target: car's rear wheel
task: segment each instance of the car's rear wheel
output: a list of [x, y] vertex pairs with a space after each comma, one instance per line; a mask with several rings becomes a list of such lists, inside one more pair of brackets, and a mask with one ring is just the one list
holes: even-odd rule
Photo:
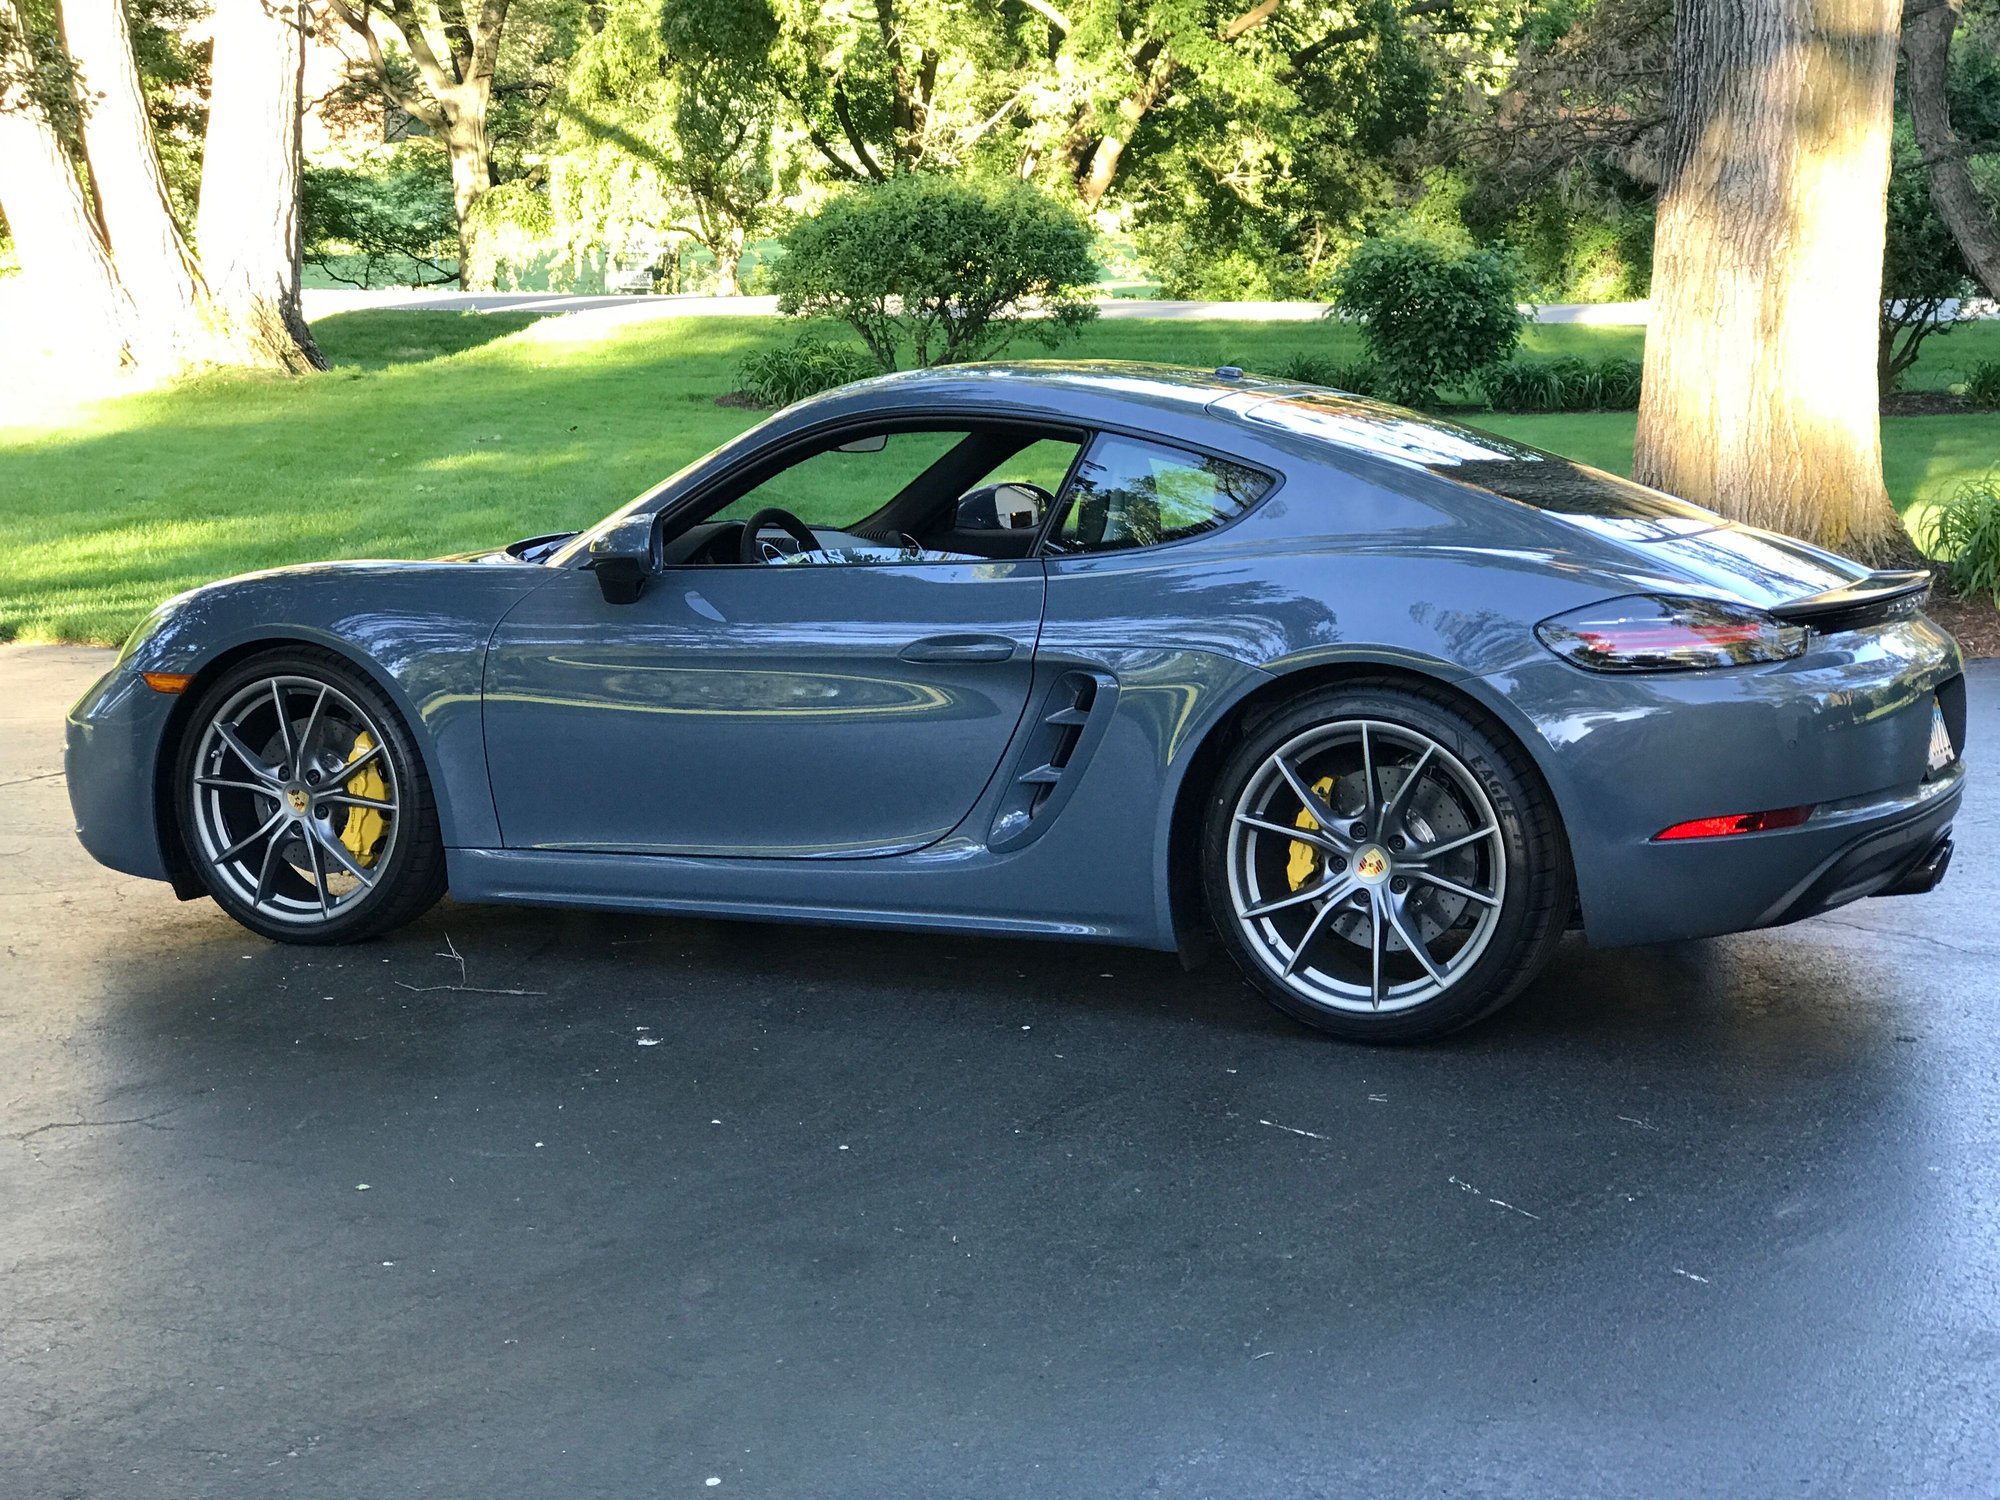
[[1428, 1040], [1477, 1020], [1511, 999], [1547, 963], [1573, 904], [1573, 879], [1554, 807], [1517, 746], [1438, 692], [1383, 683], [1350, 685], [1306, 694], [1256, 725], [1225, 763], [1213, 789], [1204, 834], [1204, 881], [1211, 911], [1236, 962], [1273, 1003], [1305, 1023], [1345, 1038], [1388, 1042]]
[[195, 871], [215, 901], [241, 924], [269, 938], [310, 945], [353, 942], [396, 928], [426, 911], [444, 892], [443, 847], [429, 785], [414, 743], [393, 704], [367, 679], [331, 652], [302, 648], [262, 654], [232, 667], [202, 689], [182, 739], [176, 777], [180, 824]]

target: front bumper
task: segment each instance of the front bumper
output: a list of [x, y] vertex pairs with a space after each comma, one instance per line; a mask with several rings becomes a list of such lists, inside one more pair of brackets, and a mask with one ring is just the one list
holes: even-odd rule
[[120, 663], [91, 687], [68, 713], [65, 752], [66, 781], [78, 836], [88, 854], [111, 869], [150, 879], [173, 880], [176, 873], [163, 853], [158, 805], [158, 758], [177, 699], [152, 691], [128, 664]]

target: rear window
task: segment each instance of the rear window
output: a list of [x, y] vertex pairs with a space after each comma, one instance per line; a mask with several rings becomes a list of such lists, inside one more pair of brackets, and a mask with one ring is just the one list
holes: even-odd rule
[[1355, 398], [1306, 394], [1263, 401], [1242, 413], [1247, 419], [1346, 449], [1422, 468], [1522, 504], [1565, 515], [1614, 519], [1685, 520], [1711, 525], [1720, 519], [1709, 511], [1633, 482], [1492, 433]]

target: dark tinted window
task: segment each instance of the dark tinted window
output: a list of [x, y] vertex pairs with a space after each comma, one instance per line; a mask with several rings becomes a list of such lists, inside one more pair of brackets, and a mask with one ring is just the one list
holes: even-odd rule
[[1048, 551], [1069, 554], [1126, 549], [1185, 539], [1227, 523], [1253, 505], [1271, 485], [1268, 475], [1230, 461], [1129, 438], [1104, 435], [1095, 440], [1072, 481], [1063, 518], [1048, 539]]

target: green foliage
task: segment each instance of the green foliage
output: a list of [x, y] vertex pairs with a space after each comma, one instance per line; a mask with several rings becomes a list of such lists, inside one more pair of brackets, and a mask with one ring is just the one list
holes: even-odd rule
[[1466, 382], [1513, 353], [1527, 320], [1517, 305], [1522, 291], [1519, 262], [1506, 250], [1455, 245], [1404, 234], [1364, 240], [1349, 256], [1332, 279], [1334, 313], [1358, 320], [1372, 357], [1381, 370], [1383, 395], [1404, 405], [1435, 404], [1440, 384]]
[[1975, 363], [1967, 372], [1963, 387], [1964, 394], [1973, 404], [1984, 407], [2000, 407], [2000, 360], [1985, 360]]
[[1952, 587], [1966, 597], [1987, 596], [2000, 606], [2000, 482], [1989, 476], [1961, 484], [1951, 496], [1933, 509], [1930, 518], [1930, 549], [1948, 562]]
[[301, 181], [303, 259], [334, 279], [362, 287], [452, 280], [456, 276], [457, 238], [449, 173], [439, 152], [405, 148], [386, 157], [354, 167], [306, 166]]
[[744, 358], [738, 368], [742, 391], [757, 404], [772, 407], [781, 407], [877, 373], [875, 360], [867, 351], [848, 344], [806, 334], [785, 345], [757, 350]]
[[1383, 383], [1382, 371], [1374, 362], [1367, 360], [1344, 360], [1328, 355], [1309, 352], [1295, 354], [1281, 363], [1274, 372], [1282, 378], [1366, 397], [1380, 395]]
[[1086, 295], [1096, 272], [1090, 230], [1076, 211], [1024, 183], [991, 184], [925, 175], [911, 175], [848, 190], [785, 236], [785, 256], [771, 274], [782, 314], [837, 319], [853, 327], [884, 370], [894, 370], [906, 345], [920, 367], [990, 356], [1021, 332], [1052, 348], [1096, 315]]
[[1954, 237], [1935, 211], [1920, 151], [1907, 121], [1899, 119], [1894, 130], [1891, 173], [1888, 191], [1882, 303], [1879, 328], [1878, 378], [1883, 392], [1894, 390], [1928, 336], [1949, 333], [1961, 314], [1961, 301], [1977, 291]]
[[1638, 408], [1643, 366], [1641, 360], [1615, 357], [1592, 360], [1574, 354], [1546, 358], [1516, 358], [1490, 367], [1480, 376], [1480, 386], [1489, 403], [1498, 410], [1520, 412], [1622, 411]]

